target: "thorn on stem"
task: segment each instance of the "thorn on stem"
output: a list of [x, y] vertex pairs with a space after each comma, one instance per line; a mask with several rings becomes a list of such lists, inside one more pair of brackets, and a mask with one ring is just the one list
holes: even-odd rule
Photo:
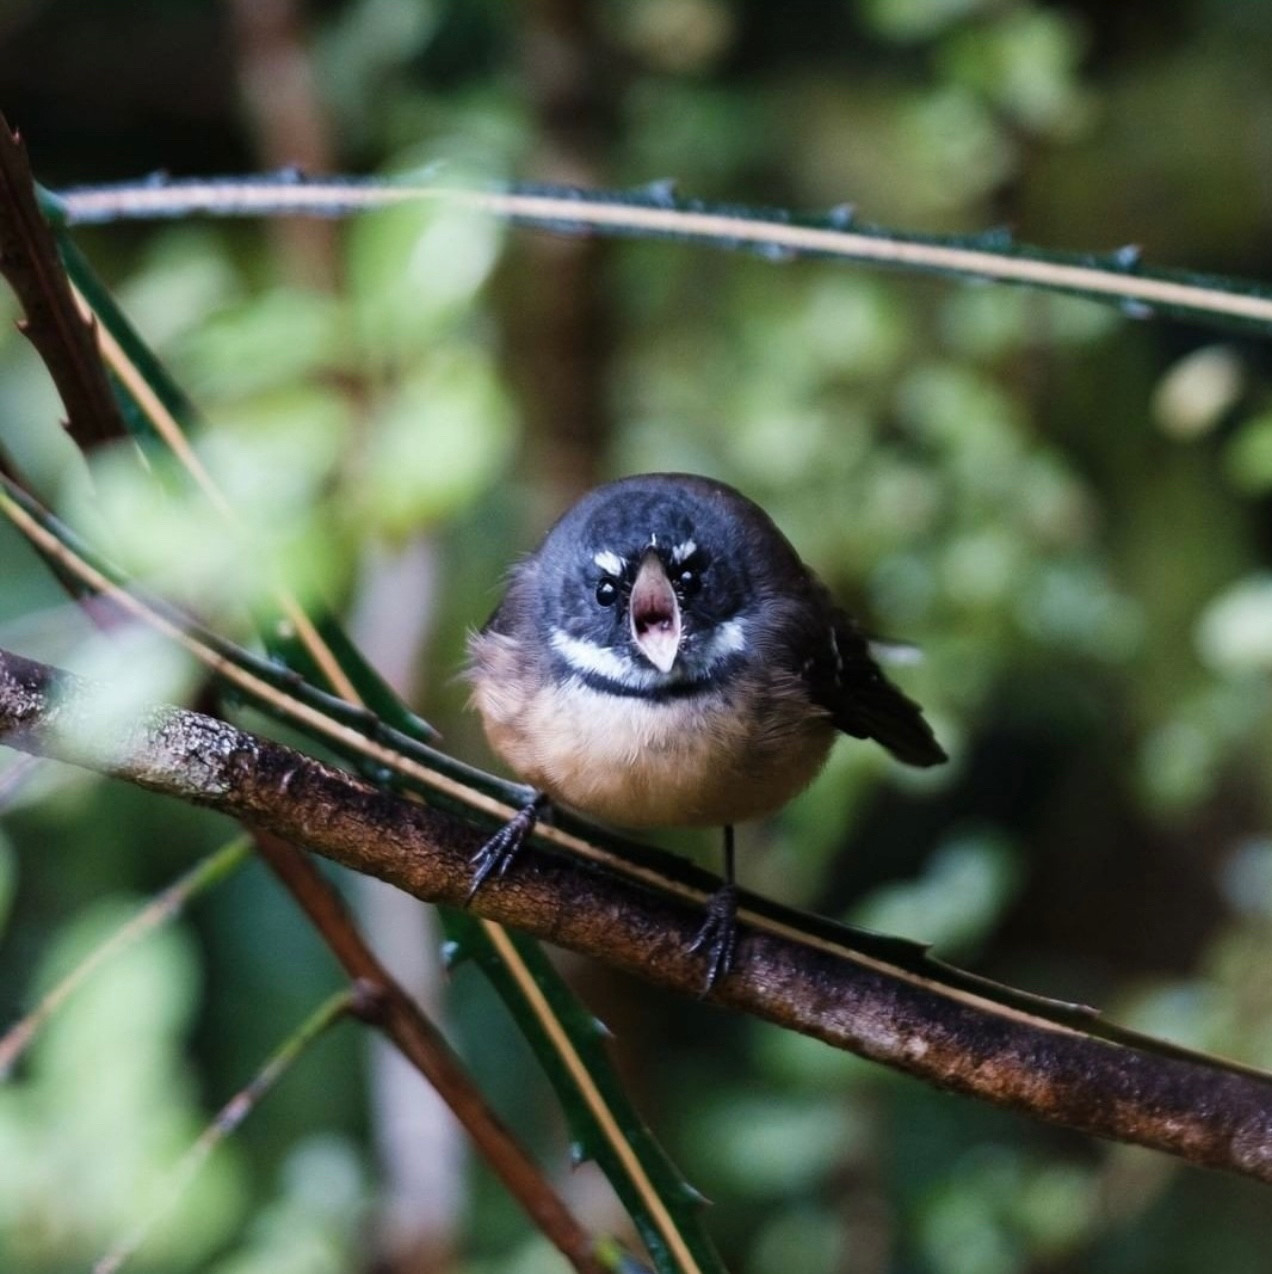
[[351, 987], [350, 1012], [359, 1020], [376, 1026], [383, 1021], [387, 998], [384, 987], [379, 983], [364, 976], [354, 980]]

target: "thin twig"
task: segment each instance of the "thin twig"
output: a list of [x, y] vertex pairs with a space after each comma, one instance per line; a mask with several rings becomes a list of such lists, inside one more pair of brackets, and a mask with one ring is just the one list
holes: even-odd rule
[[[319, 926], [343, 964], [352, 960], [358, 977], [373, 973], [388, 1007], [382, 1026], [414, 1064], [432, 1078], [482, 1152], [495, 1154], [492, 1166], [546, 1234], [580, 1270], [599, 1274], [596, 1240], [580, 1227], [548, 1185], [539, 1170], [503, 1129], [453, 1057], [449, 1071], [439, 1051], [429, 1058], [430, 1039], [444, 1050], [444, 1041], [361, 942], [351, 923], [328, 907], [325, 926]], [[202, 794], [197, 776], [193, 786], [182, 785], [175, 769], [167, 775], [181, 786], [186, 798], [205, 804], [216, 804]], [[139, 770], [128, 775], [144, 785], [166, 790], [163, 782], [149, 783], [143, 776], [146, 749], [144, 743], [138, 756]], [[90, 725], [81, 720], [76, 726], [68, 723], [58, 727], [74, 735], [79, 727], [89, 730], [89, 737], [104, 724]], [[280, 869], [284, 855], [272, 862], [290, 889], [298, 877]], [[308, 912], [315, 896], [313, 889], [297, 898]], [[225, 724], [203, 716], [199, 719], [215, 729]], [[291, 857], [309, 867], [293, 849]]]
[[[106, 359], [124, 382], [233, 534], [243, 536], [241, 521], [202, 465], [180, 427], [108, 333], [101, 332], [89, 309], [69, 283], [53, 234], [38, 203], [25, 148], [0, 115], [0, 270], [9, 281], [25, 313], [18, 325], [42, 357], [67, 412], [66, 428], [78, 446], [87, 453], [105, 443], [129, 437], [119, 406], [106, 375]], [[280, 583], [278, 590], [279, 606], [336, 691], [352, 702], [357, 702], [356, 692], [297, 599]]]
[[[1272, 1076], [1123, 1033], [1115, 1041], [1041, 1015], [863, 951], [801, 941], [798, 934], [755, 927], [746, 904], [738, 966], [713, 994], [716, 1002], [816, 1037], [936, 1084], [1090, 1133], [1156, 1148], [1190, 1161], [1272, 1182]], [[161, 707], [128, 722], [111, 722], [100, 686], [0, 651], [0, 739], [11, 746], [49, 755], [228, 813], [429, 900], [462, 906], [471, 876], [469, 860], [486, 834], [459, 819], [382, 791], [281, 745], [185, 710]], [[490, 882], [473, 905], [477, 913], [617, 965], [671, 989], [697, 995], [704, 971], [689, 948], [701, 915], [672, 897], [561, 856], [529, 848], [505, 879]]]
[[[578, 1225], [532, 1161], [501, 1126], [439, 1034], [370, 953], [331, 892], [323, 904], [323, 883], [300, 852], [279, 839], [266, 854], [305, 908], [321, 917], [318, 925], [346, 966], [352, 965], [376, 992], [366, 1003], [383, 1004], [376, 1018], [410, 1061], [430, 1077], [510, 1190], [573, 1265], [585, 1274], [600, 1274], [603, 1247]], [[4, 251], [4, 264], [28, 310], [30, 330], [77, 425], [73, 432], [83, 448], [121, 433], [119, 415], [105, 379], [91, 318], [83, 318], [35, 199], [24, 152], [7, 132], [0, 140], [0, 246]], [[356, 689], [303, 610], [284, 593], [282, 607], [333, 687], [348, 701], [360, 703]], [[15, 1058], [41, 1022], [108, 952], [102, 951], [79, 970], [29, 1019], [19, 1025], [9, 1042]], [[167, 438], [197, 478], [202, 473], [178, 423], [153, 393], [147, 403], [156, 430], [168, 425]], [[88, 402], [80, 413], [73, 409], [95, 376], [105, 390], [104, 402]], [[208, 480], [204, 488], [235, 532], [238, 523], [222, 495]], [[123, 379], [136, 370], [121, 354], [117, 371]], [[89, 428], [95, 419], [101, 424], [100, 438]], [[40, 286], [25, 286], [30, 278], [40, 280]], [[79, 359], [63, 356], [67, 349]]]
[[597, 1241], [576, 1220], [529, 1155], [496, 1116], [446, 1040], [375, 955], [355, 928], [340, 898], [303, 852], [275, 833], [256, 826], [253, 830], [260, 852], [303, 909], [351, 978], [362, 988], [358, 1013], [383, 1031], [437, 1091], [477, 1146], [487, 1163], [544, 1234], [580, 1272], [603, 1274], [597, 1255]]
[[114, 1274], [135, 1254], [158, 1223], [171, 1212], [215, 1149], [235, 1131], [310, 1044], [343, 1017], [355, 1009], [356, 991], [346, 989], [330, 997], [273, 1053], [251, 1081], [225, 1104], [170, 1172], [162, 1202], [124, 1238], [93, 1265], [91, 1274]]
[[16, 758], [0, 774], [0, 812], [2, 812], [16, 800], [25, 786], [35, 775], [42, 763], [42, 758], [27, 755]]
[[716, 249], [750, 250], [776, 262], [809, 257], [1035, 287], [1111, 303], [1141, 318], [1159, 312], [1269, 326], [1272, 322], [1272, 295], [1242, 279], [1143, 267], [1133, 245], [1104, 254], [1053, 251], [1016, 243], [998, 233], [981, 236], [921, 236], [857, 224], [849, 207], [796, 222], [782, 209], [743, 209], [678, 198], [670, 182], [632, 191], [583, 190], [569, 187], [464, 188], [431, 178], [382, 179], [308, 178], [288, 173], [138, 182], [72, 189], [48, 197], [68, 224], [189, 217], [199, 214], [227, 217], [296, 216], [344, 217], [409, 201], [432, 200], [560, 234], [666, 238]]
[[26, 316], [18, 325], [39, 351], [57, 385], [67, 411], [66, 427], [79, 446], [87, 450], [127, 435], [96, 346], [95, 327], [81, 315], [61, 265], [54, 238], [38, 204], [25, 148], [0, 116], [0, 236], [0, 267], [21, 303]]
[[105, 962], [136, 943], [177, 914], [191, 898], [224, 879], [246, 860], [251, 846], [245, 837], [240, 837], [206, 857], [156, 896], [130, 919], [96, 947], [43, 997], [33, 1010], [18, 1021], [0, 1038], [0, 1082], [7, 1080], [14, 1066], [40, 1028], [73, 993]]

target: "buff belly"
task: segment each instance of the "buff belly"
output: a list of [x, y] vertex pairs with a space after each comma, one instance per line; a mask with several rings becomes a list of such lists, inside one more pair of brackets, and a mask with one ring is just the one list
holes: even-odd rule
[[[761, 692], [727, 694], [721, 691], [658, 701], [605, 693], [577, 681], [545, 686], [525, 696], [510, 689], [519, 679], [485, 676], [475, 679], [474, 699], [493, 750], [523, 779], [559, 803], [606, 822], [628, 827], [725, 825], [765, 815], [780, 807], [809, 783], [823, 765], [836, 733], [825, 716], [810, 712], [806, 698]], [[473, 653], [508, 657], [507, 648]], [[751, 703], [749, 711], [737, 712], [735, 703]]]

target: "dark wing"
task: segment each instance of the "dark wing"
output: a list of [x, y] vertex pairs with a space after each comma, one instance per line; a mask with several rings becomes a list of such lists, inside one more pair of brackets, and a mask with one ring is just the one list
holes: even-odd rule
[[871, 654], [869, 642], [846, 613], [835, 607], [831, 630], [829, 662], [821, 659], [808, 671], [813, 699], [830, 712], [835, 727], [853, 736], [876, 740], [904, 764], [920, 767], [932, 766], [948, 760], [919, 706], [889, 682]]

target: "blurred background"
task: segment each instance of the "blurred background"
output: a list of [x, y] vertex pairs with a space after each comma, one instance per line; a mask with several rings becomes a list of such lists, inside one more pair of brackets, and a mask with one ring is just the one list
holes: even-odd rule
[[[209, 466], [305, 591], [333, 602], [371, 658], [469, 760], [488, 761], [456, 680], [465, 629], [485, 620], [504, 568], [575, 495], [608, 475], [667, 467], [714, 474], [757, 498], [874, 632], [918, 644], [923, 662], [895, 674], [926, 707], [954, 760], [936, 773], [906, 774], [875, 749], [842, 743], [818, 784], [774, 821], [741, 833], [743, 883], [801, 907], [934, 943], [938, 955], [1024, 989], [1098, 1005], [1121, 1023], [1272, 1068], [1272, 844], [1268, 673], [1272, 665], [1272, 413], [1266, 345], [1245, 334], [1153, 321], [1067, 299], [813, 263], [776, 263], [675, 245], [557, 240], [434, 209], [405, 208], [347, 223], [188, 223], [85, 231], [79, 241], [211, 422], [199, 444]], [[686, 195], [805, 211], [851, 202], [866, 221], [933, 233], [1011, 230], [1024, 242], [1099, 252], [1139, 243], [1148, 262], [1264, 278], [1272, 266], [1272, 7], [1253, 0], [797, 0], [642, 0], [641, 4], [487, 0], [5, 0], [0, 5], [0, 103], [46, 185], [277, 168], [369, 174], [443, 163], [456, 175], [630, 187], [674, 178]], [[1267, 1189], [1047, 1128], [925, 1087], [814, 1043], [567, 959], [568, 976], [616, 1034], [616, 1055], [648, 1120], [713, 1206], [706, 1220], [731, 1269], [751, 1274], [1048, 1274], [1267, 1270], [1272, 1224]], [[15, 1274], [79, 1270], [124, 1230], [203, 1123], [340, 976], [267, 873], [252, 866], [196, 903], [187, 918], [107, 968], [59, 1015], [0, 1097], [0, 1267]], [[347, 1026], [308, 1053], [208, 1171], [135, 1268], [237, 1274], [380, 1270], [535, 1271], [561, 1268], [414, 1081]], [[48, 765], [15, 778], [0, 756], [0, 1021], [11, 1021], [121, 917], [234, 830], [215, 817]], [[6, 295], [0, 298], [0, 442], [44, 494], [116, 559], [242, 639], [259, 571], [198, 500], [164, 501], [128, 454], [99, 456], [90, 482]], [[516, 1032], [473, 970], [440, 978], [432, 918], [417, 904], [349, 880], [372, 937], [441, 1016], [506, 1119], [533, 1144], [598, 1228], [624, 1224], [593, 1167], [568, 1171], [565, 1129]], [[143, 636], [94, 637], [25, 547], [0, 526], [0, 640], [21, 653], [105, 674], [143, 671], [142, 698], [190, 692], [194, 672]]]

